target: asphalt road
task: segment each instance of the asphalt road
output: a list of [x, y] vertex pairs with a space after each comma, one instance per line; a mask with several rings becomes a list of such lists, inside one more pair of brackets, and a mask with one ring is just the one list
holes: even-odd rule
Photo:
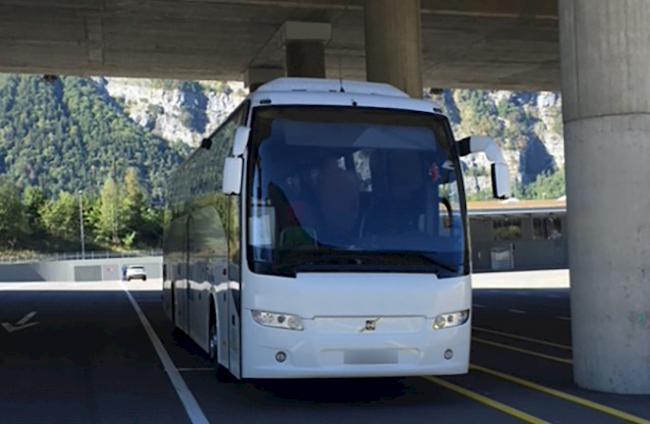
[[[472, 370], [467, 376], [432, 378], [270, 381], [219, 383], [211, 371], [208, 359], [191, 341], [171, 327], [160, 308], [160, 292], [153, 290], [130, 290], [131, 294], [143, 312], [204, 417], [211, 423], [374, 422], [482, 422], [545, 421], [563, 423], [587, 422], [594, 423], [650, 418], [650, 396], [625, 396], [604, 394], [579, 389], [572, 383], [571, 370], [569, 293], [567, 289], [493, 290], [474, 291]], [[41, 290], [44, 285], [32, 284], [0, 290], [0, 322], [10, 326], [0, 326], [0, 423], [190, 423], [189, 416], [142, 323], [124, 291], [114, 284], [104, 290], [88, 290], [82, 285], [67, 285], [55, 290]]]

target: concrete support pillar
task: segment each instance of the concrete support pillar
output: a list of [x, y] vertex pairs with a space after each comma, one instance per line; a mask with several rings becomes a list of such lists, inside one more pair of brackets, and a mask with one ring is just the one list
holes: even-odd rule
[[302, 77], [325, 78], [325, 47], [323, 41], [303, 40], [297, 41], [287, 41], [286, 46], [286, 72], [288, 77]]
[[253, 67], [246, 70], [243, 76], [245, 87], [249, 88], [250, 92], [256, 91], [258, 87], [274, 79], [285, 76], [285, 72], [283, 68], [261, 67]]
[[563, 108], [567, 179], [568, 217], [574, 371], [575, 382], [585, 388], [618, 393], [650, 393], [650, 41], [650, 0], [560, 0], [559, 5]]
[[330, 40], [332, 32], [331, 24], [322, 22], [287, 21], [279, 28], [250, 62], [249, 67], [244, 74], [244, 79], [247, 87], [254, 91], [258, 86], [276, 78], [285, 76], [294, 77], [305, 77], [322, 78], [326, 77], [325, 45]]
[[366, 72], [368, 81], [388, 83], [401, 89], [413, 97], [422, 98], [422, 52], [420, 6], [420, 0], [366, 0], [364, 9], [365, 17]]
[[285, 63], [287, 76], [292, 77], [302, 77], [325, 78], [326, 74], [325, 51], [325, 44], [331, 37], [331, 25], [327, 23], [301, 22], [288, 21], [283, 26], [282, 31], [285, 48], [285, 55], [286, 59]]

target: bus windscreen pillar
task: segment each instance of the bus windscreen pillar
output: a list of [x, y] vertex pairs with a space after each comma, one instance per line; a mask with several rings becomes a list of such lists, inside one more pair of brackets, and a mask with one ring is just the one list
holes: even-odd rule
[[366, 72], [368, 81], [388, 83], [399, 88], [408, 93], [413, 98], [422, 98], [422, 48], [421, 33], [420, 0], [366, 0], [364, 7], [365, 25]]
[[326, 74], [325, 51], [325, 44], [331, 37], [331, 24], [327, 23], [303, 22], [297, 22], [289, 21], [284, 24], [282, 29], [285, 52], [286, 75], [290, 77], [300, 77], [325, 78]]
[[636, 394], [650, 393], [650, 168], [650, 41], [650, 2], [635, 0], [561, 0], [559, 5], [562, 87], [567, 183], [569, 248], [574, 375], [577, 384], [585, 388], [610, 392]]

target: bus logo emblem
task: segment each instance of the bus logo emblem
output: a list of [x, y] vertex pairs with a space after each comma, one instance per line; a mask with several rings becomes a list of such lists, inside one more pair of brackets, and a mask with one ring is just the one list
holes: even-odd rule
[[375, 318], [377, 319], [373, 319], [367, 320], [366, 319], [364, 328], [361, 329], [361, 332], [368, 331], [374, 331], [376, 330], [377, 322], [379, 319], [380, 318]]

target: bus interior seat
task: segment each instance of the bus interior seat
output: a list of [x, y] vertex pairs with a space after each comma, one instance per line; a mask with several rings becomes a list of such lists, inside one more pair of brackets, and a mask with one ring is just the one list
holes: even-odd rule
[[333, 158], [327, 159], [320, 173], [319, 180], [320, 184], [319, 191], [319, 201], [324, 223], [329, 230], [340, 235], [342, 234], [351, 235], [353, 229], [359, 220], [360, 204], [360, 198], [359, 194], [360, 186], [356, 173], [342, 169]]
[[[419, 157], [419, 151], [397, 151], [392, 153], [388, 159], [385, 155], [375, 154], [371, 156], [371, 166], [373, 177], [373, 186], [379, 192], [384, 194], [375, 195], [362, 221], [361, 236], [365, 237], [388, 232], [393, 233], [409, 231], [417, 231], [419, 227], [420, 213], [423, 209], [423, 205], [419, 203], [424, 201], [421, 194], [425, 186], [425, 180], [426, 172]], [[422, 166], [405, 166], [405, 164], [418, 164]], [[375, 179], [375, 175], [382, 175], [382, 178]]]

